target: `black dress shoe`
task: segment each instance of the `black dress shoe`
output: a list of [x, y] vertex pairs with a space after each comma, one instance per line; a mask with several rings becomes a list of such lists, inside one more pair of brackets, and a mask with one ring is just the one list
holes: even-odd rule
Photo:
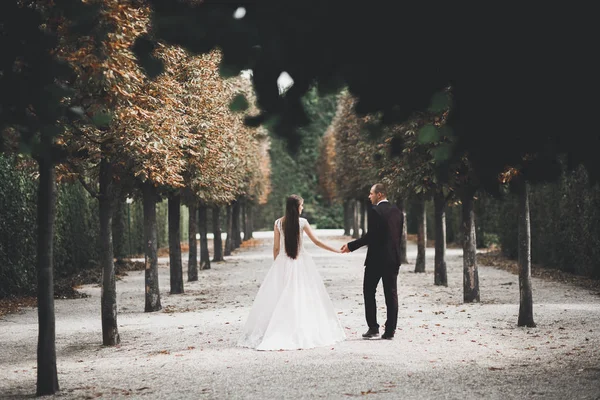
[[394, 338], [394, 334], [393, 333], [389, 333], [385, 332], [384, 333], [381, 337], [381, 339], [390, 340], [392, 340]]
[[369, 339], [375, 337], [379, 335], [379, 330], [374, 328], [369, 328], [367, 332], [363, 334], [362, 335], [363, 338]]

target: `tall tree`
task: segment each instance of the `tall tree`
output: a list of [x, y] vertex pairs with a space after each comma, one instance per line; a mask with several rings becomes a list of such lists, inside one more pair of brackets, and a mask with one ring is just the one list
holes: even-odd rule
[[536, 327], [533, 316], [533, 302], [531, 276], [531, 234], [530, 221], [529, 198], [529, 190], [527, 182], [521, 177], [517, 177], [516, 182], [519, 199], [519, 226], [518, 230], [519, 252], [518, 260], [519, 268], [519, 281], [520, 303], [518, 321], [518, 326]]
[[213, 238], [214, 255], [213, 262], [218, 262], [224, 260], [223, 255], [223, 250], [221, 226], [220, 215], [220, 206], [216, 205], [213, 208], [212, 218], [213, 224], [213, 230], [214, 240]]
[[231, 227], [232, 239], [231, 244], [233, 249], [236, 249], [240, 247], [242, 242], [241, 235], [240, 216], [241, 218], [240, 207], [240, 201], [236, 200], [232, 205], [232, 229]]
[[100, 232], [101, 262], [103, 275], [101, 298], [101, 312], [103, 339], [103, 345], [108, 346], [113, 346], [120, 343], [120, 336], [118, 332], [117, 317], [117, 304], [113, 246], [112, 227], [112, 221], [115, 202], [112, 165], [105, 155], [100, 162], [98, 200], [99, 206]]
[[401, 236], [401, 244], [400, 248], [401, 252], [401, 264], [408, 264], [407, 253], [407, 223], [406, 212], [405, 201], [404, 197], [400, 196], [400, 197], [396, 199], [396, 204], [402, 214], [403, 218], [403, 230]]
[[181, 247], [180, 214], [181, 200], [181, 196], [179, 192], [174, 192], [169, 195], [168, 202], [168, 229], [170, 272], [170, 294], [180, 294], [184, 292]]
[[198, 280], [198, 267], [197, 244], [196, 233], [197, 235], [197, 202], [193, 198], [188, 204], [189, 213], [188, 226], [188, 241], [189, 245], [188, 262], [188, 281], [192, 282]]
[[142, 187], [144, 218], [145, 266], [145, 312], [154, 312], [162, 309], [160, 297], [158, 270], [158, 244], [156, 210], [157, 194], [157, 190], [151, 182], [143, 182]]
[[231, 255], [232, 251], [234, 250], [233, 245], [233, 223], [232, 210], [233, 206], [230, 204], [226, 206], [226, 238], [224, 250], [224, 255], [227, 256]]
[[[4, 2], [0, 5], [0, 46], [3, 50], [0, 66], [0, 151], [5, 151], [10, 140], [5, 140], [8, 132], [17, 132], [20, 143], [19, 150], [31, 153], [38, 162], [39, 169], [37, 218], [38, 222], [37, 262], [38, 282], [38, 311], [39, 327], [37, 365], [37, 395], [52, 395], [59, 389], [56, 364], [54, 298], [53, 293], [53, 268], [52, 261], [56, 194], [55, 183], [55, 165], [66, 156], [57, 147], [71, 103], [73, 74], [71, 69], [56, 57], [57, 38], [54, 21], [67, 20], [74, 24], [80, 22], [84, 13], [90, 18], [96, 14], [86, 5], [73, 1], [63, 0], [54, 4], [28, 1]], [[82, 35], [90, 32], [82, 27]]]
[[200, 269], [203, 270], [210, 269], [210, 256], [208, 246], [208, 220], [207, 211], [208, 207], [201, 202], [198, 208], [200, 240]]
[[[37, 239], [38, 247], [37, 251], [38, 303], [38, 312], [39, 328], [37, 358], [37, 395], [52, 394], [59, 390], [57, 374], [55, 342], [55, 329], [53, 267], [53, 244], [56, 195], [54, 163], [50, 156], [51, 152], [45, 152], [38, 158], [40, 179], [38, 190], [38, 230]], [[41, 138], [42, 146], [51, 146], [52, 138], [47, 133]]]
[[474, 212], [474, 198], [476, 190], [473, 186], [468, 185], [461, 190], [462, 214], [463, 254], [463, 299], [465, 303], [480, 302], [479, 280], [476, 258], [476, 236]]
[[435, 230], [435, 251], [434, 274], [434, 284], [437, 285], [448, 286], [447, 273], [447, 268], [445, 259], [446, 247], [446, 217], [445, 213], [446, 205], [446, 197], [443, 192], [444, 191], [437, 189], [434, 194]]
[[425, 272], [426, 264], [426, 256], [427, 234], [426, 213], [425, 200], [425, 196], [421, 195], [423, 196], [418, 196], [415, 200], [415, 207], [418, 220], [417, 247], [417, 255], [414, 272]]

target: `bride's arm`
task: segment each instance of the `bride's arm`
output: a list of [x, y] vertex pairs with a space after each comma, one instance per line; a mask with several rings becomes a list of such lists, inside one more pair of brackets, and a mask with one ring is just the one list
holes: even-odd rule
[[277, 224], [275, 221], [274, 228], [274, 239], [273, 252], [273, 256], [274, 260], [276, 259], [280, 251], [280, 233], [278, 227], [277, 229]]
[[303, 230], [304, 230], [313, 243], [319, 247], [336, 253], [340, 253], [340, 250], [337, 249], [329, 246], [318, 239], [314, 234], [309, 224], [307, 223], [306, 223]]

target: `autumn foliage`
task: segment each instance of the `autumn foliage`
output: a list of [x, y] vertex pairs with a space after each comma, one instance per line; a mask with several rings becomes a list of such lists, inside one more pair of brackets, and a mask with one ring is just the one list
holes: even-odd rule
[[133, 1], [101, 0], [96, 2], [102, 7], [101, 18], [96, 29], [108, 31], [100, 44], [90, 37], [71, 35], [67, 24], [58, 26], [62, 39], [59, 55], [70, 62], [77, 74], [77, 110], [86, 117], [85, 122], [70, 130], [60, 141], [76, 155], [82, 155], [71, 166], [94, 163], [102, 156], [110, 158], [119, 179], [135, 178], [139, 181], [151, 181], [155, 186], [177, 188], [187, 187], [200, 199], [208, 202], [227, 203], [242, 195], [263, 201], [268, 192], [269, 163], [266, 150], [268, 145], [264, 132], [243, 125], [243, 113], [231, 112], [229, 104], [241, 91], [251, 98], [251, 85], [246, 77], [223, 79], [219, 74], [220, 52], [216, 50], [209, 53], [195, 56], [180, 47], [157, 44], [152, 55], [164, 64], [164, 73], [151, 80], [139, 65], [132, 49], [136, 39], [148, 30], [150, 10], [143, 2]]

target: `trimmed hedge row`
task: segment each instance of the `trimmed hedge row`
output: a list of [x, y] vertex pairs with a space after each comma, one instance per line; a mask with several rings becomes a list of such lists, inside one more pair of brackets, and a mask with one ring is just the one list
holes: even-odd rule
[[[532, 262], [580, 275], [596, 278], [600, 278], [600, 184], [590, 186], [586, 170], [582, 167], [573, 172], [565, 173], [557, 183], [531, 185], [530, 200], [532, 247]], [[498, 223], [501, 246], [506, 255], [517, 258], [517, 200], [511, 195], [501, 205], [498, 217], [503, 223]]]
[[[36, 293], [36, 222], [37, 180], [33, 178], [35, 171], [17, 169], [16, 158], [0, 154], [0, 245], [0, 298], [18, 295], [32, 295]], [[57, 186], [57, 197], [54, 248], [54, 269], [55, 277], [66, 277], [88, 268], [99, 268], [98, 259], [99, 242], [98, 202], [78, 183], [64, 183]], [[124, 204], [115, 215], [113, 226], [113, 238], [116, 257], [124, 257], [130, 254], [143, 255], [143, 220], [141, 200], [130, 205]], [[160, 221], [158, 239], [160, 247], [167, 246], [167, 203], [163, 201], [157, 205], [157, 214]], [[187, 241], [187, 212], [182, 212], [182, 236]], [[132, 246], [129, 246], [129, 225], [131, 229]], [[127, 214], [127, 207], [130, 207], [130, 221]]]

